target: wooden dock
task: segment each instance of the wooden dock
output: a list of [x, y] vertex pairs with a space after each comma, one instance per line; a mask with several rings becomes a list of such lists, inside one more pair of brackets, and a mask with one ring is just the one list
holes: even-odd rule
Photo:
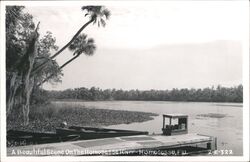
[[[210, 136], [201, 135], [197, 134], [184, 134], [180, 135], [171, 136], [155, 135], [143, 135], [120, 137], [108, 138], [89, 140], [83, 140], [67, 142], [45, 144], [14, 147], [9, 147], [7, 150], [7, 156], [38, 156], [65, 155], [69, 156], [84, 155], [174, 155], [185, 154], [185, 151], [180, 153], [178, 149], [183, 148], [188, 148], [191, 146], [194, 148], [201, 144], [204, 149], [201, 150], [209, 150], [216, 149], [216, 145], [217, 144], [213, 145], [214, 138]], [[162, 151], [165, 150], [165, 152]]]

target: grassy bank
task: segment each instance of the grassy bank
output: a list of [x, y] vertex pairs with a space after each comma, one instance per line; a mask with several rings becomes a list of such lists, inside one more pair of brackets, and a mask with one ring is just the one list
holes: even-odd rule
[[20, 121], [17, 117], [10, 119], [8, 119], [7, 124], [7, 130], [13, 129], [15, 130], [38, 131], [36, 132], [55, 131], [56, 126], [57, 128], [64, 120], [69, 124], [67, 125], [88, 126], [98, 127], [118, 124], [127, 124], [135, 122], [142, 122], [152, 120], [153, 116], [157, 116], [157, 114], [151, 113], [142, 112], [128, 111], [114, 110], [100, 109], [88, 108], [81, 105], [65, 105], [47, 104], [49, 105], [32, 106], [30, 113], [30, 122], [28, 126], [23, 126]]

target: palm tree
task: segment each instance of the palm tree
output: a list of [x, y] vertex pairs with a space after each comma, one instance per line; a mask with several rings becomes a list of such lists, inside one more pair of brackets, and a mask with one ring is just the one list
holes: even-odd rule
[[78, 57], [83, 53], [88, 56], [92, 56], [94, 53], [96, 49], [95, 42], [94, 44], [94, 39], [90, 38], [87, 39], [87, 35], [83, 34], [81, 35], [76, 39], [75, 40], [69, 47], [69, 50], [74, 52], [73, 55], [75, 55], [75, 56], [66, 62], [61, 66], [60, 65], [60, 69], [61, 69], [67, 65]]
[[[68, 43], [52, 56], [51, 55], [50, 59], [54, 59], [57, 56], [68, 47], [71, 45], [71, 44], [80, 34], [88, 25], [92, 23], [95, 24], [97, 23], [99, 28], [100, 24], [101, 26], [105, 27], [106, 23], [105, 20], [108, 20], [110, 16], [110, 11], [103, 6], [84, 6], [81, 8], [84, 12], [86, 9], [87, 13], [84, 15], [89, 17], [89, 21], [84, 24], [76, 33]], [[49, 61], [45, 61], [47, 62], [44, 62], [35, 68], [34, 67], [33, 74], [39, 70], [43, 69], [41, 68]]]
[[[94, 53], [96, 49], [96, 46], [93, 38], [87, 38], [87, 35], [83, 34], [81, 34], [76, 38], [68, 48], [69, 48], [69, 50], [73, 52], [73, 57], [69, 60], [64, 63], [64, 64], [59, 67], [60, 70], [77, 58], [83, 53], [88, 56], [92, 56]], [[48, 77], [38, 84], [38, 86], [42, 85], [44, 83], [50, 79], [50, 78], [54, 76], [53, 72], [52, 74], [48, 76]]]

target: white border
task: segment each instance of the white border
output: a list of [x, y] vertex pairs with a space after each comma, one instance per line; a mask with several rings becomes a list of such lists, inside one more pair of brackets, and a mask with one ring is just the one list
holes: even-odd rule
[[[5, 5], [15, 5], [38, 6], [63, 6], [86, 5], [90, 4], [95, 5], [132, 5], [139, 5], [142, 3], [149, 6], [156, 5], [160, 5], [166, 3], [163, 1], [136, 1], [132, 2], [132, 1], [127, 2], [123, 1], [59, 1], [4, 1], [0, 2], [1, 4], [1, 34], [1, 53], [0, 57], [1, 72], [1, 86], [0, 84], [1, 92], [1, 96], [0, 100], [1, 104], [1, 161], [27, 161], [25, 162], [34, 161], [61, 161], [59, 162], [68, 161], [132, 161], [249, 161], [249, 97], [249, 33], [249, 2], [246, 0], [238, 0], [233, 1], [218, 1], [221, 2], [225, 2], [242, 3], [244, 12], [245, 13], [242, 17], [246, 23], [244, 27], [244, 31], [246, 31], [246, 36], [242, 39], [244, 40], [243, 47], [243, 86], [244, 90], [243, 117], [243, 156], [225, 156], [213, 157], [209, 156], [183, 157], [150, 157], [146, 156], [138, 157], [113, 157], [95, 156], [83, 157], [61, 156], [38, 157], [6, 157], [6, 120], [6, 115], [5, 80], [5, 31]], [[184, 1], [179, 1], [176, 3], [187, 3]]]

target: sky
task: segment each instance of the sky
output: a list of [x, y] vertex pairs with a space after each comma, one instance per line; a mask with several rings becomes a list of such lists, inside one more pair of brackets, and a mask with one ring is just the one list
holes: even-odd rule
[[[63, 69], [62, 83], [42, 85], [46, 89], [61, 90], [69, 88], [85, 87], [89, 88], [93, 86], [104, 89], [108, 88], [125, 89], [138, 89], [142, 90], [153, 89], [194, 88], [201, 88], [215, 86], [219, 84], [225, 86], [234, 86], [242, 83], [242, 43], [245, 33], [243, 29], [245, 23], [242, 17], [243, 12], [241, 3], [225, 1], [204, 1], [200, 2], [196, 1], [168, 1], [170, 2], [153, 3], [126, 3], [126, 5], [117, 3], [105, 5], [111, 12], [111, 16], [105, 28], [90, 25], [82, 32], [95, 39], [97, 48], [93, 57], [83, 55]], [[35, 22], [40, 21], [40, 32], [42, 36], [47, 31], [51, 31], [56, 38], [56, 43], [60, 48], [67, 43], [78, 29], [88, 20], [80, 9], [83, 4], [68, 6], [26, 6], [26, 11], [33, 15]], [[68, 49], [55, 59], [60, 65], [72, 57], [72, 53]]]

